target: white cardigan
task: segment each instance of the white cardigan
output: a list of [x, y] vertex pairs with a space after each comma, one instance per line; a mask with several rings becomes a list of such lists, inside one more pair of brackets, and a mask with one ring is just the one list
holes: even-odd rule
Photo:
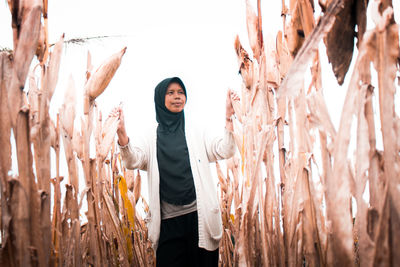
[[[199, 246], [211, 251], [217, 249], [222, 235], [222, 223], [220, 207], [215, 185], [213, 181], [209, 163], [218, 160], [230, 158], [235, 153], [235, 148], [233, 134], [225, 129], [225, 133], [223, 137], [209, 138], [204, 131], [199, 131], [186, 123], [185, 130], [190, 162], [196, 193], [198, 218]], [[134, 146], [129, 142], [126, 146], [120, 147], [121, 154], [124, 164], [127, 169], [139, 169], [147, 171], [148, 180], [149, 212], [146, 218], [149, 238], [152, 243], [155, 250], [157, 249], [160, 232], [161, 219], [159, 189], [159, 173], [157, 159], [156, 136], [156, 128], [154, 128], [139, 145]]]

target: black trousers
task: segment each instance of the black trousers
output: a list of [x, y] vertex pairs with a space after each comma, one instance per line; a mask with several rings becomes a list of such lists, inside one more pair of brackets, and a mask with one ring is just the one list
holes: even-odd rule
[[198, 247], [198, 218], [197, 211], [191, 213], [161, 221], [161, 229], [159, 243], [156, 254], [156, 267], [172, 266], [176, 267], [180, 266], [185, 267], [192, 266], [199, 267], [208, 266], [206, 267], [218, 266], [219, 250], [209, 251]]

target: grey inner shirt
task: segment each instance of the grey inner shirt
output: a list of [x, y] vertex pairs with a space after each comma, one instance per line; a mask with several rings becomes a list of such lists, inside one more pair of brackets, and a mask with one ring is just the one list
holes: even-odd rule
[[187, 214], [197, 210], [197, 203], [195, 199], [192, 203], [185, 205], [175, 205], [168, 203], [164, 201], [161, 201], [161, 219], [167, 219]]

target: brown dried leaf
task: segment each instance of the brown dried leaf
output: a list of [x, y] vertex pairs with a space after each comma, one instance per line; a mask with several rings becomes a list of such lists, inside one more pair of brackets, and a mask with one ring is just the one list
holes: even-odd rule
[[307, 96], [307, 101], [308, 107], [310, 111], [309, 117], [309, 121], [314, 124], [322, 131], [329, 133], [330, 137], [334, 140], [336, 135], [336, 131], [334, 127], [328, 112], [324, 97], [323, 97], [321, 89]]
[[[279, 70], [281, 78], [285, 77], [289, 69], [292, 62], [292, 58], [289, 51], [286, 40], [284, 39], [281, 31], [279, 31], [277, 35], [276, 42], [276, 46], [277, 54], [278, 54], [277, 58], [279, 62]], [[280, 80], [279, 83], [280, 85]]]
[[[42, 3], [38, 0], [32, 0], [28, 1], [23, 1], [21, 6], [17, 5], [18, 11], [17, 10], [18, 17], [15, 17], [15, 13], [13, 13], [13, 27], [14, 27], [14, 22], [20, 22], [15, 25], [19, 25], [18, 32], [14, 32], [14, 37], [18, 36], [18, 39], [15, 38], [14, 49], [14, 66], [13, 77], [9, 89], [9, 99], [8, 104], [10, 112], [12, 124], [15, 125], [17, 116], [22, 102], [22, 89], [24, 88], [25, 82], [31, 62], [35, 53], [40, 34]], [[15, 8], [14, 4], [12, 8]]]
[[55, 45], [52, 52], [50, 53], [50, 57], [48, 65], [44, 78], [44, 83], [43, 88], [46, 92], [48, 101], [50, 101], [53, 95], [58, 79], [59, 70], [61, 61], [61, 57], [63, 49], [64, 38], [64, 34], [63, 34], [60, 39]]
[[244, 49], [241, 44], [238, 36], [236, 36], [235, 42], [234, 44], [236, 53], [238, 57], [239, 71], [243, 79], [245, 85], [247, 89], [251, 89], [253, 85], [254, 77], [254, 67], [253, 63], [249, 57], [248, 53]]
[[67, 89], [65, 92], [64, 98], [64, 102], [61, 107], [60, 112], [60, 118], [61, 128], [68, 134], [69, 138], [73, 138], [74, 128], [75, 113], [76, 101], [76, 92], [74, 80], [72, 76], [72, 75], [69, 77]]
[[[357, 19], [353, 14], [357, 13], [356, 12], [354, 2], [354, 0], [348, 0], [344, 2], [344, 8], [336, 15], [336, 19], [331, 29], [327, 35], [324, 41], [327, 49], [327, 53], [329, 61], [332, 65], [333, 71], [340, 85], [343, 84], [345, 76], [351, 63], [353, 52], [355, 32], [355, 28]], [[364, 2], [362, 1], [356, 1], [359, 2]]]
[[128, 253], [126, 250], [126, 241], [123, 234], [121, 230], [122, 230], [121, 224], [119, 218], [115, 215], [117, 214], [112, 203], [112, 199], [110, 197], [107, 192], [103, 192], [102, 196], [104, 200], [105, 206], [107, 212], [106, 213], [110, 218], [112, 222], [113, 230], [118, 242], [119, 251], [120, 255], [120, 259], [125, 267], [129, 265], [128, 260]]
[[312, 33], [308, 36], [306, 41], [299, 51], [289, 70], [278, 91], [278, 97], [285, 96], [295, 96], [299, 93], [300, 89], [303, 85], [304, 73], [318, 48], [319, 42], [326, 34], [331, 28], [335, 20], [335, 16], [342, 8], [343, 0], [333, 0], [323, 17], [320, 20], [318, 25], [313, 29]]
[[221, 185], [221, 190], [226, 194], [228, 189], [226, 181], [226, 178], [222, 172], [222, 171], [218, 162], [216, 162], [216, 166], [217, 174], [219, 181], [220, 187]]
[[87, 62], [86, 78], [86, 82], [88, 81], [92, 73], [93, 67], [92, 63], [91, 62], [91, 54], [89, 50], [88, 49]]
[[134, 184], [134, 191], [135, 203], [137, 203], [140, 197], [141, 193], [141, 177], [140, 172], [138, 169], [137, 172], [136, 178]]
[[[8, 97], [7, 88], [10, 81], [12, 77], [12, 68], [13, 66], [12, 55], [7, 52], [0, 52], [0, 119], [0, 148], [1, 146], [0, 155], [1, 160], [0, 163], [0, 180], [2, 193], [5, 192], [3, 196], [7, 196], [7, 192], [6, 188], [7, 182], [9, 176], [8, 173], [11, 168], [11, 145], [10, 141], [11, 133], [11, 121], [10, 121], [8, 105], [7, 101]], [[4, 210], [2, 215], [6, 217], [8, 211]], [[6, 197], [1, 197], [2, 201]], [[2, 226], [8, 227], [6, 224]], [[9, 234], [5, 233], [7, 235]]]
[[365, 115], [365, 104], [367, 95], [368, 85], [363, 85], [359, 91], [358, 104], [357, 134], [356, 163], [355, 172], [357, 211], [355, 226], [356, 232], [358, 236], [358, 256], [360, 260], [360, 266], [372, 266], [374, 249], [375, 244], [368, 234], [367, 222], [368, 204], [363, 200], [363, 195], [367, 180], [367, 172], [370, 166], [369, 155], [370, 155], [369, 134], [367, 121]]
[[304, 42], [304, 37], [305, 37], [303, 28], [299, 12], [299, 1], [291, 1], [290, 4], [290, 15], [289, 20], [286, 21], [285, 30], [285, 38], [290, 52], [291, 52], [292, 56], [296, 56], [299, 50], [302, 46]]
[[83, 160], [83, 147], [84, 143], [83, 142], [83, 138], [80, 133], [76, 130], [74, 130], [74, 132], [72, 140], [72, 145], [73, 149], [76, 153], [77, 157], [81, 160]]
[[[262, 52], [263, 47], [262, 46], [262, 35], [258, 35], [261, 30], [261, 26], [259, 23], [259, 18], [255, 12], [249, 0], [246, 0], [246, 16], [247, 28], [248, 36], [251, 48], [253, 52], [254, 58], [256, 58], [259, 63], [260, 61], [260, 56]], [[259, 36], [261, 36], [261, 40], [259, 40]]]
[[360, 48], [353, 74], [351, 78], [342, 112], [339, 129], [335, 140], [334, 161], [332, 177], [336, 179], [327, 179], [326, 184], [327, 213], [328, 219], [332, 221], [332, 231], [336, 235], [331, 235], [329, 239], [332, 245], [332, 251], [335, 255], [333, 259], [335, 264], [351, 265], [354, 261], [353, 256], [353, 239], [351, 217], [349, 206], [350, 193], [349, 190], [351, 177], [349, 177], [347, 156], [350, 139], [350, 132], [353, 115], [355, 114], [359, 96], [358, 93], [360, 86], [360, 80], [363, 74], [362, 72], [369, 65], [370, 59], [371, 61], [369, 48], [372, 47], [368, 44], [374, 40], [374, 35], [370, 34], [365, 36], [363, 43]]
[[[279, 85], [281, 80], [279, 69], [278, 56], [273, 38], [266, 38], [265, 47], [265, 55], [263, 52], [261, 56], [262, 57], [261, 61], [262, 63], [260, 67], [260, 87], [267, 84], [272, 87], [276, 89]], [[263, 67], [265, 67], [265, 72], [262, 71]], [[264, 74], [265, 76], [261, 75]]]
[[[135, 180], [134, 170], [132, 170], [126, 169], [124, 172], [124, 176], [126, 180], [127, 184], [129, 190], [132, 191], [134, 190], [134, 186]], [[114, 171], [118, 173], [118, 168], [116, 166], [116, 156], [115, 159], [115, 164], [114, 162], [115, 169]]]
[[45, 33], [45, 29], [42, 24], [40, 28], [40, 33], [37, 48], [35, 54], [41, 64], [43, 64], [44, 56], [46, 52], [46, 48], [45, 39], [46, 38]]
[[100, 149], [98, 152], [98, 156], [101, 161], [104, 161], [107, 155], [110, 150], [116, 134], [119, 122], [119, 121], [118, 117], [109, 116], [106, 120], [102, 129], [101, 128], [100, 145]]

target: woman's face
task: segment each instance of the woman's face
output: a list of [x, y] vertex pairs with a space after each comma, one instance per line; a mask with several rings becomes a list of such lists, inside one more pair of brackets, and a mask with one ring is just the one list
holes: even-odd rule
[[181, 86], [177, 83], [171, 83], [168, 87], [166, 91], [165, 100], [165, 105], [168, 110], [175, 113], [181, 112], [184, 108], [186, 101], [186, 97], [184, 91]]

